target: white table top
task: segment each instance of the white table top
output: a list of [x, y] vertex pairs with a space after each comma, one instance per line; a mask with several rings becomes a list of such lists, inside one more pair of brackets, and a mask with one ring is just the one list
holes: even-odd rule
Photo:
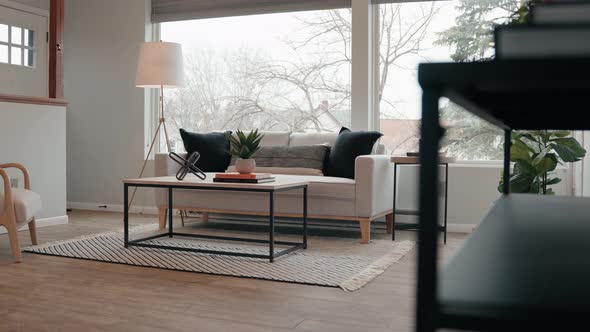
[[215, 173], [206, 173], [207, 177], [205, 180], [201, 180], [192, 174], [188, 174], [183, 181], [177, 180], [175, 176], [156, 177], [132, 179], [124, 179], [122, 183], [129, 184], [166, 185], [206, 188], [225, 188], [248, 189], [265, 189], [269, 190], [284, 189], [310, 184], [309, 182], [304, 180], [294, 179], [293, 177], [278, 175], [273, 175], [276, 181], [265, 183], [239, 183], [213, 182], [213, 178], [215, 177]]

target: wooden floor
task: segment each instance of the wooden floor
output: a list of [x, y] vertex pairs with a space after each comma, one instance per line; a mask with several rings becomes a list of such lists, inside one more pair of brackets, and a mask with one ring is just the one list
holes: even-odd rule
[[[25, 253], [21, 264], [13, 263], [6, 234], [0, 236], [0, 331], [253, 331], [410, 331], [412, 327], [416, 250], [410, 253], [367, 286], [353, 293], [346, 293], [339, 289], [154, 269], [30, 254]], [[70, 214], [70, 224], [38, 229], [40, 243], [117, 229], [122, 226], [122, 214], [112, 213], [75, 211]], [[441, 246], [443, 259], [449, 257], [465, 239], [465, 235], [449, 234], [448, 245]], [[154, 216], [134, 216], [134, 222], [155, 222]], [[21, 245], [30, 245], [27, 230], [20, 232]], [[414, 239], [415, 232], [398, 232], [399, 239]], [[374, 234], [374, 238], [385, 238], [386, 234]]]

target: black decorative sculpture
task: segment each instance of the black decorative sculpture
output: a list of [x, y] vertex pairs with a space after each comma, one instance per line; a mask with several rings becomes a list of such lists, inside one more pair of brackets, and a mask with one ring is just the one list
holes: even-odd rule
[[189, 172], [193, 174], [202, 180], [206, 180], [206, 174], [195, 165], [197, 161], [198, 161], [200, 157], [200, 153], [195, 151], [189, 155], [187, 159], [185, 159], [173, 152], [170, 152], [168, 156], [182, 167], [179, 170], [176, 174], [176, 178], [180, 181], [184, 180], [184, 179]]

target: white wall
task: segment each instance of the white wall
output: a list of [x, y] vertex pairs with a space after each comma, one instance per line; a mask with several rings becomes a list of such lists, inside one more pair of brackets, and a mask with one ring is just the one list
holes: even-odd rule
[[[139, 48], [146, 35], [146, 23], [149, 17], [149, 0], [65, 0], [64, 94], [70, 104], [67, 116], [68, 131], [67, 135], [68, 145], [68, 200], [73, 208], [88, 203], [92, 208], [101, 205], [122, 204], [122, 178], [137, 177], [144, 157], [144, 90], [134, 86], [136, 66]], [[153, 205], [153, 198], [149, 195], [140, 195], [134, 205]], [[153, 164], [146, 173], [153, 175]]]
[[[67, 223], [66, 206], [66, 109], [63, 107], [0, 102], [0, 163], [17, 162], [23, 164], [30, 173], [32, 190], [40, 194], [43, 201], [43, 207], [38, 217], [38, 225], [42, 226], [46, 223]], [[20, 188], [24, 185], [23, 178], [18, 171], [9, 170], [10, 177], [18, 177]]]
[[[449, 180], [448, 222], [450, 231], [470, 231], [474, 225], [479, 223], [494, 202], [500, 195], [497, 189], [502, 169], [502, 165], [478, 164], [452, 164], [449, 168]], [[418, 184], [418, 166], [398, 166], [398, 190], [397, 209], [417, 210]], [[558, 195], [566, 195], [569, 191], [569, 185], [567, 181], [566, 170], [562, 168], [557, 170], [557, 176], [563, 179], [563, 182], [552, 187]], [[414, 217], [401, 216], [398, 220], [415, 221]], [[444, 172], [441, 171], [440, 182], [444, 181]], [[440, 211], [444, 206], [441, 199]]]
[[12, 1], [17, 2], [22, 4], [41, 9], [45, 10], [49, 10], [50, 8], [50, 1], [48, 0], [9, 0]]

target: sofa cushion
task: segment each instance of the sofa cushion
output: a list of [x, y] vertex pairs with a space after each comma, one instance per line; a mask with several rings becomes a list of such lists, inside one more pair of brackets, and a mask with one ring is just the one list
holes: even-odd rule
[[[322, 176], [324, 172], [320, 169], [318, 169], [295, 167], [262, 167], [256, 166], [255, 172], [260, 173], [266, 173], [288, 175], [307, 175]], [[236, 166], [232, 165], [228, 167], [227, 172], [237, 172]]]
[[[291, 134], [291, 131], [259, 131], [260, 134], [264, 135], [260, 143], [260, 146], [288, 146]], [[252, 130], [244, 130], [244, 134], [248, 134]], [[235, 132], [233, 135], [236, 136]]]
[[291, 134], [289, 145], [292, 146], [305, 146], [312, 145], [325, 144], [333, 146], [338, 136], [338, 133], [328, 132], [313, 132], [309, 133], [295, 133]]
[[377, 141], [383, 134], [375, 131], [363, 131], [353, 132], [344, 126], [341, 130], [335, 143], [332, 147], [323, 173], [328, 176], [342, 177], [354, 179], [355, 175], [355, 161], [358, 156], [371, 154], [373, 147]]
[[201, 156], [195, 165], [205, 172], [224, 172], [227, 168], [231, 160], [231, 156], [227, 152], [230, 148], [230, 143], [227, 135], [232, 133], [231, 131], [225, 132], [195, 133], [180, 129], [180, 133], [186, 150], [189, 156], [194, 151], [199, 152]]
[[[271, 146], [261, 147], [253, 156], [256, 162], [256, 172], [266, 172], [262, 168], [270, 167], [275, 168], [273, 173], [278, 174], [302, 174], [300, 170], [296, 173], [292, 173], [293, 169], [306, 169], [313, 170], [312, 174], [321, 175], [325, 159], [329, 151], [329, 147], [324, 145], [313, 145], [311, 146]], [[235, 165], [235, 156], [230, 163]]]
[[301, 179], [309, 182], [308, 196], [334, 198], [355, 199], [355, 181], [351, 179], [339, 177], [319, 176], [297, 176], [297, 179]]
[[[42, 206], [42, 203], [40, 195], [34, 192], [29, 190], [13, 188], [11, 191], [13, 200], [17, 223], [24, 223], [30, 221], [40, 210]], [[3, 192], [0, 192], [0, 215], [4, 210], [4, 203], [5, 197]]]

